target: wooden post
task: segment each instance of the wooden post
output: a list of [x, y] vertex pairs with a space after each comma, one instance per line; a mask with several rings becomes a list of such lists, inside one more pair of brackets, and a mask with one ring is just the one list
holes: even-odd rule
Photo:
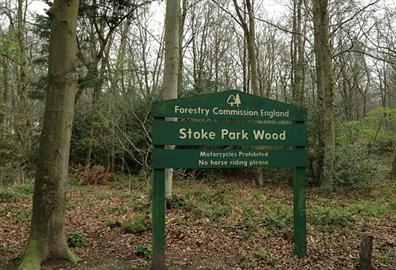
[[[154, 167], [152, 189], [152, 270], [166, 270], [165, 259], [165, 210], [165, 169], [159, 169]], [[154, 145], [154, 149], [162, 149], [165, 147], [162, 145]], [[164, 118], [156, 118], [155, 119], [161, 120]]]
[[154, 169], [152, 200], [152, 237], [153, 241], [152, 252], [152, 264], [153, 270], [165, 270], [165, 169]]
[[[294, 248], [294, 254], [300, 257], [307, 255], [307, 242], [306, 213], [306, 184], [305, 167], [296, 167], [294, 172], [293, 187], [293, 210], [294, 230], [293, 234]], [[304, 125], [307, 124], [303, 121], [297, 121], [294, 123]], [[305, 147], [295, 147], [295, 149], [305, 149]]]
[[293, 185], [293, 196], [294, 230], [294, 252], [297, 256], [301, 257], [307, 255], [307, 243], [306, 239], [307, 235], [306, 222], [306, 192], [305, 167], [297, 167], [295, 169]]
[[372, 254], [373, 236], [369, 233], [365, 233], [362, 235], [361, 242], [361, 246], [359, 259], [359, 263], [357, 269], [360, 270], [371, 270], [373, 269], [372, 262]]

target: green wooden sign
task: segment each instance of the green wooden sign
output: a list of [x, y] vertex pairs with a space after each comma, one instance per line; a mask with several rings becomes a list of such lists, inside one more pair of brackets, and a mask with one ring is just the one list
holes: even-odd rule
[[156, 117], [169, 117], [192, 118], [221, 119], [270, 120], [277, 121], [306, 121], [306, 110], [297, 106], [276, 101], [238, 91], [225, 91], [213, 94], [168, 100], [154, 103], [152, 113]]
[[[306, 188], [305, 169], [308, 164], [308, 158], [305, 148], [307, 144], [306, 109], [297, 106], [276, 101], [238, 91], [227, 91], [211, 94], [163, 101], [153, 103], [152, 112], [154, 119], [152, 129], [152, 139], [154, 148], [152, 155], [153, 178], [152, 227], [153, 246], [152, 255], [152, 266], [154, 270], [165, 270], [165, 168], [219, 168], [252, 167], [291, 167], [295, 168], [293, 183], [294, 246], [294, 252], [299, 256], [305, 256], [307, 251], [306, 236]], [[178, 117], [179, 121], [164, 121], [168, 117]], [[176, 145], [175, 150], [165, 149], [165, 145]], [[177, 145], [184, 146], [181, 150]], [[239, 146], [238, 150], [232, 147]], [[222, 147], [223, 149], [213, 148]]]
[[264, 166], [269, 167], [306, 167], [308, 164], [308, 158], [305, 150], [270, 150], [266, 151], [260, 150], [228, 150], [206, 149], [199, 150], [189, 149], [165, 150], [167, 149], [154, 149], [152, 155], [153, 168], [192, 168], [196, 169], [201, 168], [236, 168]]

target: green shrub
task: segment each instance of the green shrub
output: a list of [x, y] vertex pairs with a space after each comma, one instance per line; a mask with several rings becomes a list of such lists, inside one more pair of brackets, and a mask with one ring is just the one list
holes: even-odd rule
[[11, 207], [7, 206], [8, 207], [4, 207], [0, 209], [0, 217], [9, 218], [12, 216], [12, 212], [13, 212]]
[[326, 208], [319, 207], [315, 207], [308, 210], [307, 217], [308, 223], [315, 227], [321, 231], [328, 231], [330, 232], [337, 228], [343, 228], [348, 226], [353, 220], [350, 213], [346, 210], [341, 208], [326, 207]]
[[96, 194], [95, 198], [96, 196], [96, 199], [101, 200], [106, 200], [110, 198], [110, 195], [105, 191], [100, 191]]
[[28, 184], [23, 184], [16, 186], [15, 191], [16, 192], [20, 194], [22, 196], [28, 196], [33, 194], [33, 192], [34, 188], [33, 183], [26, 183]]
[[30, 196], [33, 192], [33, 186], [30, 182], [29, 184], [24, 184], [6, 188], [0, 188], [0, 202], [7, 202], [20, 198], [22, 198]]
[[111, 206], [107, 208], [107, 210], [109, 213], [120, 214], [118, 215], [123, 214], [128, 211], [128, 210], [123, 207], [124, 206], [117, 205], [115, 206]]
[[18, 194], [9, 189], [0, 189], [0, 203], [8, 202], [15, 198], [19, 197]]
[[184, 197], [180, 196], [173, 195], [172, 198], [167, 199], [166, 201], [166, 205], [168, 209], [187, 209], [188, 207], [188, 202]]
[[67, 242], [69, 246], [74, 247], [86, 246], [88, 244], [88, 240], [86, 236], [78, 230], [74, 230], [76, 231], [73, 231], [67, 235]]
[[369, 202], [365, 202], [367, 203], [358, 203], [360, 204], [356, 206], [356, 211], [361, 215], [365, 217], [379, 217], [383, 215], [387, 212], [386, 206], [385, 205], [381, 203], [380, 204], [376, 204]]
[[263, 260], [268, 264], [272, 266], [275, 266], [276, 262], [276, 257], [273, 255], [268, 251], [264, 249], [258, 249], [259, 250], [255, 250], [253, 253], [254, 256]]
[[16, 213], [16, 218], [21, 221], [24, 222], [26, 222], [30, 220], [31, 218], [31, 212], [30, 210], [22, 209], [18, 209]]
[[221, 205], [206, 204], [198, 203], [200, 204], [195, 204], [191, 209], [192, 212], [196, 217], [201, 218], [207, 218], [213, 221], [217, 221], [221, 218], [225, 218], [229, 216], [231, 212], [231, 208], [229, 206]]
[[291, 209], [286, 208], [279, 204], [274, 204], [270, 206], [267, 209], [266, 213], [263, 213], [262, 217], [261, 218], [261, 222], [265, 227], [271, 231], [282, 230], [293, 227], [292, 226], [292, 213]]
[[337, 144], [361, 144], [367, 145], [370, 150], [382, 153], [392, 151], [396, 143], [396, 135], [391, 127], [395, 124], [396, 114], [396, 108], [387, 108], [379, 107], [368, 112], [363, 118], [358, 121], [343, 122], [337, 126], [337, 135], [336, 140]]
[[208, 213], [208, 218], [214, 221], [218, 220], [223, 217], [225, 217], [224, 218], [229, 216], [231, 212], [231, 210], [228, 206], [220, 205], [214, 205]]
[[278, 215], [274, 216], [270, 216], [266, 218], [264, 218], [262, 222], [268, 229], [272, 231], [285, 229], [287, 228], [291, 228], [292, 224], [292, 219], [291, 214], [286, 214], [285, 213]]
[[335, 151], [334, 174], [333, 172], [334, 185], [340, 187], [348, 187], [353, 188], [365, 186], [369, 184], [379, 176], [382, 165], [380, 160], [374, 155], [369, 153], [368, 148], [355, 144], [346, 144], [348, 145], [337, 146]]
[[136, 214], [133, 219], [129, 221], [125, 221], [121, 223], [121, 228], [124, 232], [128, 233], [132, 233], [135, 234], [140, 233], [149, 229], [150, 227], [149, 221], [146, 219], [145, 215], [141, 214]]
[[122, 224], [120, 224], [122, 223], [116, 220], [109, 220], [105, 222], [106, 227], [111, 229], [119, 227], [121, 227]]
[[256, 227], [256, 216], [254, 212], [250, 208], [246, 207], [242, 207], [243, 209], [242, 218], [238, 231], [241, 235], [242, 236], [246, 238], [250, 237], [254, 231]]
[[138, 257], [143, 258], [150, 258], [151, 256], [151, 247], [143, 244], [138, 244], [134, 246], [133, 250], [133, 254]]
[[389, 203], [389, 207], [392, 212], [396, 212], [396, 200], [394, 200]]

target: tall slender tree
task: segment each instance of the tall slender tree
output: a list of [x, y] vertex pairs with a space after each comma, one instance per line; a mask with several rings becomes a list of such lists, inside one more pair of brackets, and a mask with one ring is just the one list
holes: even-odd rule
[[238, 5], [237, 1], [233, 0], [234, 5], [239, 21], [238, 21], [242, 28], [244, 32], [248, 54], [250, 73], [251, 87], [253, 94], [257, 95], [261, 95], [259, 87], [258, 75], [257, 70], [257, 48], [255, 42], [255, 22], [254, 18], [253, 5], [251, 0], [246, 0], [245, 3], [248, 16], [248, 23], [244, 18], [242, 9]]
[[[255, 22], [253, 6], [253, 1], [249, 0], [245, 0], [245, 2], [248, 18], [247, 23], [243, 15], [243, 11], [238, 5], [236, 0], [233, 0], [234, 6], [241, 26], [243, 30], [246, 42], [247, 49], [248, 55], [248, 59], [250, 70], [250, 77], [251, 87], [253, 94], [261, 96], [262, 94], [260, 91], [258, 75], [257, 66], [257, 49], [255, 41]], [[263, 171], [260, 167], [257, 171], [257, 182], [261, 187], [264, 183]]]
[[[180, 36], [179, 32], [180, 22], [180, 0], [167, 0], [166, 4], [165, 27], [165, 52], [164, 73], [162, 91], [162, 97], [164, 100], [177, 98], [177, 91], [179, 68], [180, 63], [179, 59], [180, 55], [179, 50], [179, 40]], [[173, 169], [170, 168], [165, 170], [165, 198], [172, 198], [172, 191]], [[166, 120], [175, 121], [177, 119], [172, 118]]]
[[39, 270], [42, 262], [48, 259], [58, 258], [67, 259], [75, 263], [80, 259], [70, 251], [65, 236], [65, 222], [64, 218], [65, 206], [65, 184], [67, 176], [70, 140], [71, 136], [76, 83], [76, 24], [78, 9], [78, 0], [55, 0], [51, 8], [48, 12], [51, 20], [51, 31], [49, 51], [48, 85], [43, 127], [41, 137], [38, 162], [34, 187], [33, 206], [30, 235], [27, 245], [21, 256], [22, 260], [18, 270]]
[[303, 37], [303, 21], [302, 10], [303, 0], [293, 0], [293, 24], [292, 47], [292, 75], [292, 83], [293, 91], [292, 89], [293, 98], [294, 102], [301, 105], [304, 103], [304, 98], [305, 70], [305, 54], [304, 49], [305, 45]]
[[321, 186], [324, 188], [332, 188], [332, 179], [334, 164], [335, 139], [334, 120], [334, 91], [333, 86], [332, 63], [329, 33], [330, 20], [329, 11], [328, 0], [312, 0], [313, 2], [314, 39], [314, 49], [316, 61], [316, 73], [317, 90], [320, 103], [320, 113], [323, 117], [323, 120], [321, 124], [322, 136], [320, 136], [319, 151], [323, 153], [320, 157], [323, 165], [322, 167], [323, 173], [321, 177]]

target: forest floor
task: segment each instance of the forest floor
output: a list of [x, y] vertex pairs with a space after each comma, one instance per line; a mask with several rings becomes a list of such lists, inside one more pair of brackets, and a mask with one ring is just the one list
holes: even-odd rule
[[[308, 237], [308, 257], [298, 258], [292, 254], [292, 189], [287, 186], [274, 186], [256, 187], [248, 180], [232, 179], [213, 181], [195, 181], [189, 179], [175, 181], [174, 193], [175, 197], [170, 203], [166, 218], [166, 261], [169, 269], [313, 269], [328, 270], [354, 269], [357, 263], [362, 232], [371, 232], [374, 237], [373, 262], [376, 269], [396, 269], [396, 181], [383, 180], [363, 189], [347, 192], [333, 192], [325, 193], [315, 188], [308, 189], [307, 207]], [[123, 270], [150, 269], [151, 240], [149, 187], [146, 182], [133, 181], [130, 190], [124, 181], [114, 181], [105, 186], [82, 186], [72, 183], [67, 191], [66, 222], [70, 243], [76, 246], [73, 250], [82, 260], [77, 266], [64, 261], [45, 263], [43, 269]], [[21, 251], [27, 239], [31, 208], [32, 185], [26, 184], [0, 190], [0, 269], [15, 270], [15, 258]]]

